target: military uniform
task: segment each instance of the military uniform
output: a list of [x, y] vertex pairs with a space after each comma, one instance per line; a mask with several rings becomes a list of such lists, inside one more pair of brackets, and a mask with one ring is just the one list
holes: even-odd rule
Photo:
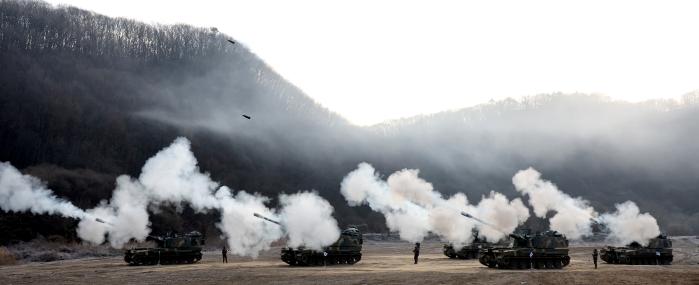
[[598, 253], [597, 249], [594, 249], [593, 252], [592, 257], [593, 255], [593, 260], [595, 268], [596, 269], [597, 269], [597, 265]]
[[416, 264], [418, 263], [418, 259], [420, 250], [420, 243], [416, 243], [415, 246], [414, 251], [413, 249], [414, 255], [414, 264]]

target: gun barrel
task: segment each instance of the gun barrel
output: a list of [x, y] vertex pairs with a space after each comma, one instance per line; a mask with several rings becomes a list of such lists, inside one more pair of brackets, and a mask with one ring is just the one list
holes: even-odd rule
[[104, 220], [99, 218], [95, 218], [95, 221], [101, 223], [109, 225], [114, 225]]
[[281, 223], [277, 221], [270, 219], [257, 213], [254, 213], [254, 216], [265, 220], [276, 224], [279, 225], [281, 225]]
[[470, 218], [484, 224], [489, 225], [491, 224], [486, 223], [486, 222], [479, 219], [467, 213], [462, 211], [461, 214], [462, 215], [468, 218]]
[[474, 220], [492, 228], [506, 235], [508, 234], [495, 226], [480, 219], [475, 217], [474, 216], [463, 211], [462, 210], [461, 215]]

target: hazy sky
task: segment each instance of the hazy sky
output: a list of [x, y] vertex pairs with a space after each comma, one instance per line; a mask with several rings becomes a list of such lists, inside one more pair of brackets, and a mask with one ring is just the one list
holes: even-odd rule
[[560, 91], [604, 93], [614, 98], [635, 101], [652, 98], [676, 97], [699, 88], [699, 1], [410, 1], [400, 0], [378, 1], [280, 0], [220, 1], [208, 0], [190, 1], [168, 0], [48, 0], [52, 3], [67, 3], [112, 16], [123, 16], [148, 22], [183, 23], [206, 27], [215, 26], [247, 46], [281, 74], [323, 105], [362, 126], [385, 120], [470, 106], [496, 99]]

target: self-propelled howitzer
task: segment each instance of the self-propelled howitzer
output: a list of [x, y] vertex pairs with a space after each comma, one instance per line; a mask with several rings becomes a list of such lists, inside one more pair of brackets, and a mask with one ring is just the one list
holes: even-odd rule
[[489, 248], [493, 246], [493, 244], [486, 241], [478, 236], [477, 232], [473, 232], [473, 239], [470, 244], [459, 247], [454, 247], [454, 244], [450, 243], [443, 245], [443, 254], [452, 259], [475, 259], [479, 258], [480, 252]]
[[[479, 262], [491, 268], [508, 269], [526, 269], [530, 268], [539, 269], [559, 269], [568, 265], [570, 261], [567, 238], [563, 235], [555, 231], [547, 231], [531, 235], [528, 230], [524, 230], [519, 233], [508, 235], [512, 240], [512, 244], [507, 247], [492, 247], [480, 252]], [[498, 228], [467, 213], [462, 212], [463, 216], [468, 217], [502, 232]]]
[[172, 264], [193, 263], [198, 262], [202, 257], [201, 251], [205, 240], [202, 234], [196, 231], [180, 235], [154, 236], [150, 234], [147, 238], [148, 241], [154, 241], [158, 247], [150, 248], [134, 248], [125, 251], [124, 261], [131, 265], [141, 265]]
[[[462, 259], [475, 259], [479, 258], [480, 252], [486, 249], [494, 246], [493, 244], [488, 242], [484, 239], [478, 237], [478, 232], [472, 231], [473, 239], [471, 243], [463, 246], [459, 248], [455, 248], [453, 243], [445, 244], [443, 246], [443, 253], [448, 257], [453, 259], [457, 258]], [[481, 223], [492, 227], [491, 225], [479, 219], [468, 213], [462, 211], [460, 214], [465, 217], [472, 219]]]
[[479, 262], [491, 268], [508, 269], [526, 269], [530, 268], [539, 269], [559, 269], [567, 266], [570, 262], [570, 258], [568, 254], [568, 241], [565, 236], [555, 231], [547, 231], [531, 235], [525, 233], [508, 235], [512, 238], [512, 243], [510, 247], [496, 248], [489, 248], [485, 251], [482, 251], [479, 258]]
[[[302, 246], [297, 248], [285, 247], [281, 249], [281, 260], [286, 263], [293, 266], [310, 266], [344, 264], [354, 264], [361, 260], [361, 252], [363, 241], [362, 233], [356, 227], [349, 227], [342, 231], [338, 240], [334, 243], [320, 250], [309, 249]], [[282, 226], [280, 222], [276, 221], [255, 213], [254, 216], [275, 224]]]
[[637, 242], [633, 242], [625, 247], [617, 247], [609, 246], [606, 248], [600, 250], [600, 258], [608, 263], [615, 264], [644, 265], [669, 265], [673, 262], [672, 242], [667, 236], [662, 234], [655, 238], [650, 239], [647, 246], [643, 246]]

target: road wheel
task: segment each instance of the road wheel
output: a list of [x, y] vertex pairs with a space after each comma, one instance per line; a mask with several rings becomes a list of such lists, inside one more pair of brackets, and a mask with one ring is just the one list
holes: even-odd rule
[[565, 268], [565, 266], [569, 265], [570, 261], [570, 257], [569, 256], [565, 256], [562, 261], [562, 264]]

